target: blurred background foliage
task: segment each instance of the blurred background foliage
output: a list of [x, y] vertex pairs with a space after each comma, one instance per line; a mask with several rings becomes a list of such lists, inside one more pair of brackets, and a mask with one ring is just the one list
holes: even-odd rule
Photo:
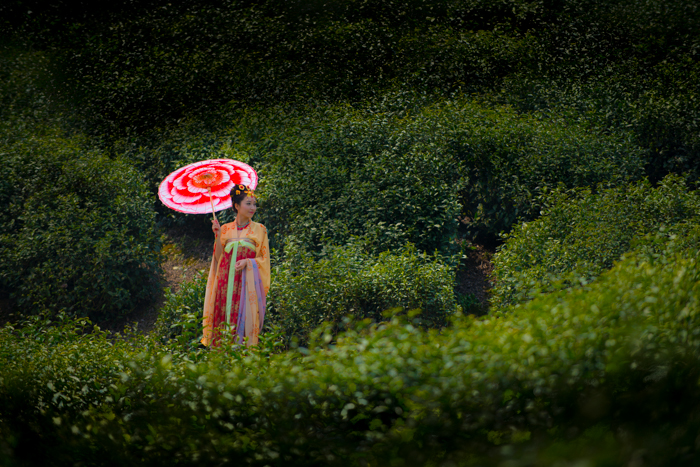
[[[117, 0], [113, 2], [6, 0], [0, 6], [0, 302], [20, 316], [40, 315], [0, 329], [0, 465], [49, 463], [187, 464], [233, 456], [252, 465], [385, 465], [695, 465], [698, 458], [698, 283], [700, 140], [700, 6], [689, 0], [461, 0], [219, 1]], [[275, 261], [267, 334], [258, 351], [201, 352], [197, 346], [205, 277], [199, 274], [176, 293], [166, 291], [153, 334], [116, 336], [94, 330], [81, 316], [103, 321], [153, 303], [160, 290], [161, 234], [165, 228], [208, 229], [208, 219], [168, 211], [155, 199], [158, 184], [166, 174], [187, 162], [225, 156], [251, 163], [261, 174], [259, 220], [269, 228]], [[490, 313], [479, 319], [460, 317], [459, 309], [472, 308], [467, 296], [454, 296], [455, 273], [469, 240], [498, 246]]]
[[649, 154], [648, 175], [657, 180], [670, 171], [691, 171], [698, 176], [698, 63], [700, 14], [692, 1], [584, 0], [338, 1], [334, 2], [260, 1], [177, 2], [159, 1], [118, 1], [102, 8], [77, 0], [46, 2], [13, 0], [2, 6], [6, 25], [22, 43], [53, 52], [65, 71], [65, 91], [75, 96], [90, 123], [87, 130], [106, 138], [140, 134], [147, 129], [161, 128], [193, 116], [204, 117], [223, 108], [247, 108], [254, 103], [343, 101], [357, 103], [392, 89], [409, 89], [444, 96], [452, 93], [485, 95], [511, 104], [520, 110], [562, 114], [563, 109], [575, 109], [574, 119], [612, 131], [628, 130]]

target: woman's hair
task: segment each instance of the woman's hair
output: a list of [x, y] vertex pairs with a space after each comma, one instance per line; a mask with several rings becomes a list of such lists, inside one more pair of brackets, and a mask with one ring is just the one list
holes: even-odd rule
[[246, 186], [238, 184], [240, 185], [235, 185], [232, 189], [230, 194], [232, 202], [232, 207], [233, 211], [237, 213], [236, 204], [240, 204], [247, 196], [254, 196], [254, 192]]

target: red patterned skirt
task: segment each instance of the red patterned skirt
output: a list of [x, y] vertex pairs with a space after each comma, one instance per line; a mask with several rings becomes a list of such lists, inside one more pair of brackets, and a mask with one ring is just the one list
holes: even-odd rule
[[[230, 328], [226, 324], [226, 301], [229, 276], [229, 271], [231, 266], [232, 252], [227, 253], [223, 251], [223, 256], [220, 262], [218, 273], [218, 280], [215, 290], [214, 309], [212, 319], [212, 326], [213, 332], [211, 344], [212, 347], [218, 347], [220, 343], [221, 334], [226, 333], [232, 336], [235, 335], [235, 326], [238, 320], [238, 311], [241, 294], [241, 281], [242, 273], [234, 273], [234, 280], [230, 322]], [[242, 245], [238, 250], [236, 261], [255, 258], [257, 252]]]

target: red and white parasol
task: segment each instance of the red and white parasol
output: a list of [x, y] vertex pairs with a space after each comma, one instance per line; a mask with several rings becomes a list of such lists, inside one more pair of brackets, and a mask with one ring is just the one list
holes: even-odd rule
[[159, 190], [159, 197], [164, 204], [170, 208], [180, 212], [194, 214], [205, 214], [223, 210], [232, 207], [230, 192], [234, 185], [242, 184], [253, 190], [257, 186], [258, 176], [254, 169], [245, 163], [229, 159], [215, 159], [195, 163], [179, 168], [166, 177], [160, 185]]

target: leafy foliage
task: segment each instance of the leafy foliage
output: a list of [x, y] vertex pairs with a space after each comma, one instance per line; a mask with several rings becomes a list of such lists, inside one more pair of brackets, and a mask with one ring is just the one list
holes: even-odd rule
[[[457, 305], [453, 291], [454, 273], [452, 269], [438, 258], [431, 258], [417, 252], [414, 246], [408, 245], [399, 250], [373, 255], [358, 240], [344, 247], [327, 246], [319, 260], [290, 238], [290, 244], [285, 252], [285, 256], [273, 270], [266, 319], [265, 332], [282, 332], [287, 346], [293, 342], [305, 344], [313, 330], [325, 323], [334, 327], [336, 333], [343, 328], [348, 319], [359, 320], [367, 318], [377, 321], [385, 319], [385, 312], [390, 311], [422, 309], [421, 319], [426, 326], [444, 326]], [[173, 342], [185, 348], [195, 348], [201, 337], [201, 314], [207, 277], [205, 273], [182, 285], [177, 293], [166, 293], [166, 301], [159, 314], [156, 332], [163, 342]]]
[[[54, 316], [0, 329], [0, 462], [10, 464], [163, 465], [237, 462], [248, 465], [547, 465], [558, 463], [696, 465], [700, 413], [697, 249], [700, 245], [697, 195], [666, 173], [678, 173], [692, 186], [700, 174], [699, 9], [692, 0], [510, 0], [297, 2], [120, 0], [97, 6], [78, 0], [11, 0], [0, 5], [0, 22], [15, 34], [0, 46], [0, 159], [8, 175], [0, 183], [0, 299], [12, 292], [23, 314], [48, 308]], [[153, 276], [158, 258], [154, 219], [196, 226], [198, 219], [154, 210], [152, 193], [163, 175], [185, 163], [223, 155], [253, 163], [262, 175], [260, 214], [278, 248], [291, 239], [273, 277], [270, 321], [284, 326], [268, 330], [256, 351], [225, 346], [219, 353], [196, 349], [203, 277], [168, 296], [154, 336], [111, 337], [57, 311], [96, 316], [126, 311], [154, 291], [145, 279]], [[473, 307], [473, 297], [452, 295], [453, 273], [437, 257], [454, 261], [458, 235], [495, 235], [515, 225], [498, 257], [495, 312], [482, 319], [455, 319], [449, 328], [427, 330], [396, 315], [387, 323], [338, 321], [344, 315], [375, 318], [388, 306], [423, 307], [423, 318], [438, 324], [457, 306]], [[276, 356], [282, 337], [308, 336], [308, 346]], [[326, 318], [332, 322], [311, 333], [311, 328]]]
[[268, 150], [274, 165], [268, 171], [264, 215], [279, 215], [280, 219], [271, 218], [311, 246], [320, 243], [321, 237], [341, 242], [349, 234], [364, 234], [373, 238], [380, 251], [410, 241], [425, 251], [439, 250], [448, 253], [457, 230], [456, 218], [461, 214], [472, 233], [495, 234], [509, 227], [517, 217], [534, 217], [539, 210], [539, 195], [559, 184], [569, 187], [590, 186], [600, 183], [616, 185], [641, 175], [645, 155], [623, 138], [607, 136], [586, 129], [532, 116], [521, 116], [503, 107], [489, 109], [469, 100], [446, 101], [413, 107], [409, 96], [397, 95], [362, 111], [342, 110], [330, 118], [321, 116], [296, 127], [286, 124], [286, 137], [279, 137], [276, 146]]
[[[172, 170], [190, 162], [224, 156], [252, 163], [261, 174], [259, 219], [269, 228], [273, 247], [282, 248], [287, 234], [297, 237], [310, 250], [319, 250], [325, 242], [342, 244], [355, 234], [370, 239], [369, 247], [376, 253], [411, 242], [425, 252], [455, 253], [460, 216], [468, 234], [494, 237], [520, 217], [532, 218], [538, 215], [542, 194], [561, 184], [567, 187], [594, 186], [600, 182], [613, 187], [642, 176], [647, 154], [629, 141], [629, 136], [607, 135], [602, 131], [550, 118], [541, 114], [521, 115], [504, 106], [486, 106], [472, 99], [436, 100], [409, 93], [389, 93], [362, 106], [312, 105], [299, 108], [284, 105], [221, 114], [217, 126], [193, 122], [142, 137], [121, 139], [114, 149], [137, 163], [146, 172], [153, 189]], [[169, 222], [185, 222], [185, 216], [163, 211]]]
[[588, 189], [569, 195], [562, 192], [550, 199], [551, 204], [543, 216], [533, 222], [516, 225], [506, 238], [506, 242], [495, 256], [495, 284], [492, 304], [498, 308], [532, 298], [535, 293], [546, 292], [590, 281], [609, 268], [629, 249], [652, 248], [655, 235], [660, 229], [667, 235], [679, 236], [687, 242], [689, 251], [700, 249], [700, 195], [696, 192], [689, 192], [682, 180], [668, 175], [656, 189], [646, 181], [625, 187], [607, 189], [595, 194]]
[[208, 272], [195, 274], [193, 279], [180, 285], [180, 289], [176, 294], [166, 288], [165, 295], [165, 302], [159, 311], [158, 318], [155, 328], [155, 334], [164, 342], [175, 342], [182, 348], [196, 348], [202, 337], [202, 317]]
[[317, 260], [300, 246], [292, 244], [286, 248], [284, 261], [273, 270], [273, 284], [270, 290], [270, 322], [277, 324], [284, 330], [288, 341], [295, 338], [305, 342], [312, 330], [326, 322], [338, 329], [343, 329], [344, 318], [359, 320], [367, 318], [381, 322], [386, 311], [397, 308], [406, 310], [421, 309], [421, 319], [426, 325], [439, 326], [444, 325], [457, 306], [453, 290], [454, 274], [452, 269], [437, 258], [430, 258], [418, 253], [413, 246], [407, 245], [403, 249], [372, 255], [359, 241], [344, 247], [326, 246], [321, 259]]
[[[584, 289], [538, 297], [512, 313], [459, 321], [441, 332], [427, 331], [399, 321], [348, 331], [329, 346], [330, 336], [320, 329], [309, 348], [281, 355], [253, 353], [237, 358], [222, 352], [165, 354], [146, 340], [112, 342], [98, 334], [80, 334], [65, 328], [28, 327], [0, 329], [0, 390], [2, 432], [5, 452], [17, 460], [86, 462], [92, 465], [163, 465], [215, 462], [233, 458], [245, 465], [371, 465], [401, 461], [414, 466], [428, 462], [490, 465], [527, 459], [533, 462], [570, 458], [609, 463], [630, 460], [635, 450], [645, 447], [649, 465], [690, 464], [699, 456], [694, 443], [699, 417], [697, 380], [700, 366], [699, 286], [700, 272], [695, 256], [669, 242], [660, 256], [641, 253], [627, 257]], [[28, 449], [41, 434], [43, 450]]]
[[269, 0], [262, 2], [235, 1], [174, 3], [164, 0], [117, 1], [104, 8], [91, 8], [76, 0], [63, 0], [49, 6], [17, 1], [5, 5], [15, 38], [54, 51], [70, 83], [65, 90], [83, 103], [90, 129], [101, 138], [140, 134], [149, 129], [162, 130], [188, 116], [206, 120], [221, 109], [247, 109], [253, 104], [350, 102], [359, 103], [391, 90], [400, 92], [408, 88], [443, 98], [457, 94], [487, 96], [529, 112], [535, 110], [557, 114], [574, 108], [570, 119], [620, 134], [633, 133], [636, 143], [650, 153], [646, 173], [656, 182], [669, 172], [689, 172], [698, 179], [698, 118], [700, 114], [698, 58], [700, 14], [693, 0], [571, 0], [544, 2], [538, 0], [380, 1], [345, 0], [328, 3]]
[[83, 36], [78, 52], [69, 57], [68, 66], [76, 73], [74, 83], [103, 131], [118, 133], [139, 131], [145, 127], [171, 122], [192, 112], [198, 113], [232, 103], [273, 102], [277, 100], [359, 98], [398, 82], [423, 88], [441, 87], [448, 90], [463, 84], [472, 88], [492, 85], [493, 81], [517, 66], [520, 57], [527, 54], [526, 37], [498, 32], [499, 26], [512, 27], [543, 11], [529, 0], [515, 2], [498, 1], [493, 5], [472, 1], [448, 5], [425, 1], [359, 2], [352, 0], [329, 4], [272, 0], [251, 3], [229, 0], [213, 4], [206, 2], [179, 3], [163, 2], [157, 7], [145, 4], [134, 14], [114, 13], [110, 19], [99, 18], [110, 27], [99, 28], [93, 23], [79, 23], [71, 30], [55, 34], [72, 46]]
[[101, 151], [94, 149], [83, 134], [66, 130], [69, 126], [61, 111], [62, 104], [51, 84], [56, 78], [50, 55], [3, 45], [0, 49], [0, 96], [3, 105], [0, 111], [0, 160], [3, 170], [0, 193], [0, 296], [4, 299], [10, 298], [15, 309], [24, 315], [63, 310], [73, 316], [90, 316], [105, 319], [130, 312], [139, 304], [152, 299], [157, 290], [160, 242], [155, 230], [153, 202], [140, 174], [122, 157], [109, 158]]
[[72, 315], [109, 317], [116, 313], [128, 313], [140, 302], [151, 298], [157, 286], [160, 241], [154, 230], [153, 202], [137, 172], [126, 161], [110, 159], [94, 151], [86, 150], [80, 137], [65, 137], [59, 129], [37, 125], [20, 133], [15, 125], [3, 125], [0, 129], [4, 137], [0, 144], [4, 174], [0, 192], [0, 255], [3, 259], [0, 271], [2, 293], [10, 295], [18, 308], [30, 313], [45, 310], [57, 311], [63, 309]]
[[685, 174], [689, 181], [697, 181], [700, 175], [698, 152], [700, 148], [697, 122], [700, 115], [700, 108], [697, 90], [700, 86], [700, 71], [697, 60], [684, 58], [643, 68], [637, 60], [614, 67], [616, 72], [604, 71], [589, 72], [584, 79], [576, 73], [554, 78], [544, 76], [514, 77], [490, 101], [511, 104], [520, 111], [529, 112], [535, 111], [558, 117], [579, 124], [605, 128], [610, 133], [624, 132], [631, 135], [635, 144], [647, 151], [649, 155], [645, 174], [656, 183], [668, 173]]

